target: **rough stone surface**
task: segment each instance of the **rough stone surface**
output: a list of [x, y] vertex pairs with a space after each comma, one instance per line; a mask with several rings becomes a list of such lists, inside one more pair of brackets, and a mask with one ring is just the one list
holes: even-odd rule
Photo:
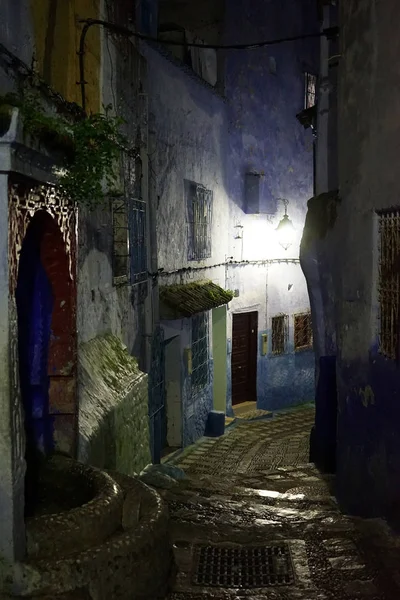
[[124, 502], [122, 491], [113, 479], [105, 473], [63, 457], [56, 456], [49, 462], [41, 479], [40, 485], [53, 487], [47, 494], [56, 496], [54, 488], [58, 488], [57, 495], [78, 493], [85, 501], [82, 505], [54, 514], [45, 514], [28, 519], [26, 525], [28, 558], [32, 560], [51, 559], [55, 556], [62, 558], [90, 548], [106, 541], [119, 526]]
[[[228, 472], [250, 475], [266, 468], [274, 468], [307, 462], [309, 458], [309, 434], [314, 418], [314, 406], [307, 405], [295, 411], [286, 413], [279, 413], [272, 419], [249, 421], [238, 421], [228, 429], [224, 436], [217, 438], [204, 438], [198, 443], [173, 459], [173, 463], [183, 469], [188, 476], [203, 474], [222, 476]], [[291, 443], [287, 444], [283, 440], [289, 426], [291, 435]]]
[[[165, 504], [157, 493], [136, 479], [124, 476], [97, 472], [98, 488], [93, 500], [81, 508], [81, 523], [73, 511], [65, 511], [56, 517], [64, 527], [48, 531], [48, 546], [54, 540], [54, 554], [44, 559], [33, 558], [26, 562], [13, 564], [5, 575], [6, 592], [11, 597], [23, 597], [106, 600], [113, 599], [152, 600], [165, 598], [173, 566], [173, 558], [168, 529], [168, 513]], [[98, 542], [89, 547], [79, 548], [79, 536], [77, 540], [77, 551], [72, 555], [64, 557], [59, 550], [61, 542], [69, 535], [67, 524], [84, 527], [85, 510], [93, 515], [100, 527], [96, 531], [96, 522], [92, 523], [93, 534], [98, 536]], [[124, 505], [118, 521], [104, 540], [104, 525], [102, 517], [107, 515], [109, 507], [113, 502], [113, 494], [118, 491]], [[81, 464], [81, 474], [93, 479], [93, 470]], [[110, 489], [109, 482], [113, 482], [114, 490]], [[100, 479], [103, 483], [103, 488], [99, 488]]]
[[[172, 58], [168, 50], [143, 43], [142, 49], [148, 63], [150, 156], [152, 165], [151, 200], [157, 233], [157, 267], [162, 269], [162, 285], [185, 283], [198, 279], [209, 278], [223, 287], [240, 291], [228, 306], [226, 338], [232, 337], [232, 314], [244, 311], [258, 311], [257, 352], [257, 397], [260, 409], [275, 409], [314, 399], [314, 362], [312, 350], [294, 352], [293, 315], [309, 309], [306, 283], [298, 261], [298, 249], [305, 216], [307, 201], [312, 194], [313, 166], [313, 139], [311, 130], [305, 131], [295, 118], [304, 101], [304, 65], [315, 72], [318, 59], [318, 41], [306, 40], [300, 46], [282, 45], [278, 50], [260, 49], [255, 52], [228, 53], [222, 61], [221, 83], [225, 86], [223, 98], [197, 76], [189, 77], [190, 69]], [[225, 41], [239, 38], [253, 40], [255, 34], [264, 39], [287, 34], [287, 28], [295, 30], [302, 23], [318, 29], [315, 6], [313, 0], [286, 0], [269, 7], [266, 20], [264, 0], [226, 2], [223, 28]], [[203, 185], [214, 193], [211, 237], [212, 255], [201, 263], [201, 271], [195, 273], [190, 259], [190, 239], [188, 235], [189, 181]], [[180, 374], [175, 378], [182, 390], [183, 445], [190, 444], [203, 435], [208, 411], [213, 408], [210, 387], [192, 398], [182, 350]], [[271, 355], [271, 317], [281, 312], [290, 315], [288, 345], [281, 356]], [[296, 229], [296, 238], [288, 253], [277, 243], [274, 231], [283, 215], [283, 206], [276, 198], [290, 198], [289, 213]], [[245, 213], [245, 173], [260, 173], [260, 207], [251, 214]], [[231, 359], [228, 340], [221, 339], [228, 350], [226, 365], [227, 397], [221, 399], [230, 413]], [[170, 336], [180, 335], [186, 324], [174, 325]], [[268, 335], [267, 355], [262, 355], [262, 334]], [[265, 264], [268, 259], [278, 260], [278, 264]], [[271, 72], [271, 62], [276, 64], [276, 72]], [[191, 9], [198, 14], [198, 4]], [[209, 24], [207, 32], [217, 25]], [[296, 386], [289, 385], [296, 377]], [[187, 272], [175, 272], [183, 267]], [[191, 12], [188, 4], [184, 12]]]
[[79, 353], [79, 372], [80, 402], [79, 409], [80, 433], [78, 457], [83, 462], [87, 462], [97, 467], [114, 470], [130, 475], [140, 472], [145, 466], [151, 462], [148, 411], [148, 397], [147, 376], [138, 369], [136, 360], [129, 355], [119, 339], [111, 335], [106, 335], [81, 345]]
[[[205, 440], [190, 449], [174, 462], [186, 465], [188, 477], [172, 490], [164, 490], [160, 493], [168, 503], [171, 517], [170, 527], [178, 573], [168, 600], [245, 600], [395, 600], [400, 597], [398, 562], [400, 555], [400, 542], [381, 521], [364, 521], [341, 514], [333, 495], [335, 483], [334, 476], [322, 475], [308, 460], [308, 442], [312, 410], [300, 410], [261, 422], [245, 423], [246, 435], [242, 437], [243, 425], [233, 428], [220, 440]], [[289, 545], [295, 578], [292, 585], [259, 588], [235, 587], [205, 587], [195, 584], [196, 549], [199, 544], [227, 547], [245, 547], [264, 546], [273, 543]], [[239, 575], [250, 568], [244, 561], [235, 565]], [[261, 467], [248, 470], [250, 457]], [[299, 449], [298, 437], [303, 437], [304, 445]], [[259, 442], [254, 450], [255, 439]]]
[[[319, 312], [315, 316], [326, 343], [325, 355], [334, 354], [331, 367], [324, 372], [325, 384], [321, 391], [321, 408], [325, 413], [321, 426], [330, 437], [337, 441], [337, 449], [330, 444], [337, 461], [337, 494], [341, 507], [354, 515], [387, 518], [397, 527], [399, 521], [400, 457], [400, 405], [399, 401], [400, 373], [397, 360], [383, 355], [380, 348], [383, 337], [381, 329], [384, 319], [380, 319], [379, 272], [386, 279], [388, 272], [397, 280], [397, 268], [380, 261], [380, 239], [377, 211], [397, 211], [400, 185], [397, 173], [398, 142], [400, 131], [399, 108], [390, 90], [399, 78], [393, 60], [400, 48], [395, 19], [399, 3], [395, 0], [375, 3], [368, 0], [338, 3], [340, 30], [338, 53], [330, 48], [330, 57], [339, 54], [338, 82], [321, 78], [337, 97], [339, 117], [336, 121], [330, 107], [320, 107], [320, 113], [332, 114], [332, 126], [337, 128], [338, 140], [339, 180], [334, 187], [339, 187], [341, 200], [334, 226], [315, 255], [309, 254], [309, 265], [315, 264], [308, 277], [310, 295], [320, 298]], [[394, 303], [392, 332], [398, 332], [397, 293], [386, 292], [382, 302]], [[330, 390], [333, 410], [326, 410], [324, 390]], [[393, 241], [393, 255], [397, 256], [397, 241]], [[329, 385], [332, 381], [337, 384], [337, 392]], [[332, 430], [332, 425], [337, 423], [337, 433]]]

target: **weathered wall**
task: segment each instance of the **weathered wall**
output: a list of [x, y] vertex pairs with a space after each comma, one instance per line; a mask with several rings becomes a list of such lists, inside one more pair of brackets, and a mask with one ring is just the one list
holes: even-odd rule
[[[169, 60], [161, 53], [149, 46], [143, 46], [142, 50], [148, 62], [150, 117], [149, 127], [150, 145], [152, 204], [156, 221], [157, 239], [157, 266], [168, 272], [162, 278], [161, 284], [165, 285], [190, 281], [194, 278], [198, 279], [209, 278], [221, 285], [225, 285], [224, 268], [206, 269], [197, 273], [187, 273], [182, 276], [168, 273], [173, 270], [190, 266], [213, 265], [225, 262], [227, 243], [226, 215], [227, 199], [222, 179], [224, 155], [224, 132], [226, 125], [223, 99], [184, 68]], [[202, 184], [213, 192], [212, 256], [201, 263], [191, 263], [188, 259], [188, 230], [187, 199], [185, 195], [185, 180]], [[178, 327], [181, 340], [181, 358], [182, 444], [188, 445], [204, 434], [208, 411], [212, 408], [212, 369], [210, 360], [210, 382], [202, 394], [193, 396], [183, 349], [191, 345], [191, 320], [183, 320]], [[168, 328], [175, 326], [163, 323], [167, 338], [177, 333], [168, 333]]]
[[[304, 106], [304, 71], [318, 73], [318, 43], [302, 41], [260, 49], [226, 53], [225, 93], [228, 99], [229, 143], [229, 159], [226, 164], [226, 186], [231, 201], [229, 205], [230, 240], [229, 253], [236, 260], [264, 261], [268, 259], [298, 259], [300, 241], [307, 208], [307, 201], [313, 191], [313, 138], [310, 130], [305, 131], [295, 118]], [[313, 373], [314, 360], [312, 352], [293, 353], [293, 313], [309, 309], [307, 289], [299, 264], [279, 262], [267, 268], [266, 264], [253, 267], [229, 268], [229, 289], [239, 289], [240, 296], [231, 302], [230, 311], [255, 310], [259, 311], [258, 402], [260, 408], [275, 409], [312, 399], [314, 394]], [[234, 40], [244, 43], [283, 37], [300, 32], [317, 30], [316, 6], [310, 1], [300, 3], [288, 0], [275, 5], [263, 2], [249, 3], [242, 0], [227, 3], [224, 43]], [[283, 356], [271, 356], [271, 318], [278, 313], [288, 314], [291, 323], [288, 350]], [[260, 189], [260, 215], [243, 214], [245, 193], [244, 173], [253, 171], [262, 174]], [[284, 213], [284, 207], [279, 198], [289, 199], [288, 212], [296, 230], [294, 244], [286, 251], [278, 244], [275, 229]], [[269, 343], [267, 356], [261, 356], [261, 333], [268, 333]], [[234, 239], [238, 231], [234, 226], [240, 223], [243, 240]], [[295, 391], [287, 382], [293, 380], [297, 382]], [[293, 283], [291, 290], [287, 290], [287, 283]]]
[[[260, 408], [272, 409], [283, 408], [303, 402], [314, 401], [314, 354], [312, 349], [294, 350], [294, 315], [309, 311], [309, 303], [305, 279], [298, 264], [286, 264], [274, 263], [268, 266], [268, 315], [267, 326], [269, 358], [265, 362], [265, 357], [259, 357], [259, 364], [264, 366], [266, 370], [265, 377], [266, 385], [260, 390], [259, 399]], [[282, 355], [272, 355], [272, 341], [271, 318], [282, 311], [283, 306], [285, 311], [289, 316], [289, 327], [286, 353]]]
[[310, 198], [301, 246], [301, 265], [306, 277], [312, 315], [315, 361], [315, 405], [316, 411], [315, 424], [311, 437], [311, 459], [323, 470], [334, 472], [336, 462], [336, 438], [337, 434], [336, 421], [337, 409], [336, 364], [337, 345], [336, 340], [336, 294], [334, 284], [334, 274], [337, 267], [336, 256], [333, 250], [335, 242], [335, 225], [340, 202], [337, 190]]
[[[64, 96], [67, 100], [81, 104], [80, 88], [77, 84], [80, 79], [78, 58], [76, 54], [79, 47], [79, 41], [82, 24], [78, 23], [78, 19], [99, 18], [101, 0], [70, 0], [66, 2], [51, 2], [51, 0], [30, 0], [35, 38], [35, 55], [38, 71], [48, 84]], [[87, 98], [87, 112], [99, 112], [101, 107], [100, 98], [99, 78], [101, 57], [100, 42], [100, 28], [95, 26], [91, 28], [86, 38], [85, 50], [85, 79], [87, 83], [86, 87], [89, 92]]]
[[[3, 131], [8, 139], [0, 138], [0, 206], [1, 214], [0, 257], [0, 392], [2, 417], [0, 436], [0, 477], [2, 482], [0, 500], [0, 526], [2, 533], [0, 543], [0, 558], [11, 561], [22, 558], [25, 552], [24, 509], [24, 477], [25, 473], [24, 452], [24, 440], [22, 420], [22, 409], [18, 395], [14, 394], [13, 383], [17, 377], [18, 367], [12, 363], [12, 357], [17, 357], [17, 344], [12, 342], [10, 333], [17, 331], [15, 301], [10, 308], [9, 300], [8, 198], [8, 174], [5, 170], [9, 161], [9, 152], [8, 143], [14, 139], [15, 132], [8, 133]], [[32, 30], [28, 7], [25, 3], [16, 4], [10, 0], [5, 0], [1, 5], [2, 17], [0, 21], [0, 42], [8, 48], [12, 47], [19, 58], [25, 61], [30, 61], [32, 45]], [[14, 81], [4, 69], [2, 54], [0, 60], [0, 95], [14, 90]], [[15, 113], [14, 126], [17, 118]]]
[[147, 376], [138, 369], [137, 362], [129, 353], [118, 338], [109, 334], [105, 336], [95, 338], [81, 346], [79, 356], [79, 372], [80, 394], [79, 420], [80, 424], [78, 459], [98, 467], [117, 471], [129, 475], [140, 472], [151, 461], [149, 443], [148, 401]]
[[335, 249], [335, 264], [343, 265], [346, 258], [346, 267], [335, 273], [335, 290], [337, 301], [336, 321], [338, 349], [337, 365], [338, 405], [338, 433], [337, 476], [339, 500], [346, 509], [359, 514], [382, 515], [395, 518], [398, 513], [400, 482], [400, 431], [398, 426], [400, 415], [399, 394], [400, 378], [398, 364], [378, 354], [377, 289], [378, 244], [374, 210], [398, 205], [400, 186], [397, 170], [399, 127], [397, 96], [392, 91], [398, 80], [395, 58], [399, 53], [400, 42], [395, 30], [399, 12], [398, 3], [394, 0], [383, 3], [361, 0], [356, 3], [340, 3], [341, 53], [339, 88], [339, 172], [342, 201], [336, 226], [337, 242]]
[[212, 256], [203, 263], [211, 265], [224, 261], [227, 244], [226, 217], [227, 198], [223, 181], [225, 132], [226, 125], [223, 99], [219, 97], [197, 78], [188, 76], [187, 69], [181, 68], [149, 46], [142, 46], [149, 65], [150, 131], [151, 146], [150, 150], [152, 175], [156, 182], [158, 266], [168, 271], [188, 266], [188, 221], [185, 191], [185, 180], [194, 181], [213, 191], [214, 197], [213, 205]]
[[[304, 70], [316, 71], [318, 46], [314, 43], [302, 42], [273, 50], [278, 72], [270, 73], [270, 53], [264, 50], [225, 53], [226, 68], [224, 84], [225, 99], [164, 51], [147, 45], [140, 46], [149, 64], [149, 77], [152, 201], [157, 223], [157, 267], [169, 271], [196, 266], [211, 266], [204, 270], [170, 275], [163, 273], [162, 284], [184, 282], [192, 278], [209, 278], [226, 288], [239, 290], [239, 296], [230, 303], [227, 321], [227, 412], [231, 412], [230, 347], [232, 316], [235, 311], [258, 310], [259, 334], [268, 331], [273, 311], [282, 312], [308, 308], [307, 291], [298, 262], [299, 246], [308, 198], [313, 194], [313, 139], [310, 131], [305, 132], [294, 116], [304, 108]], [[285, 36], [316, 26], [316, 11], [311, 1], [303, 5], [288, 0], [266, 14], [264, 3], [227, 2], [224, 41], [252, 42], [257, 39]], [[259, 405], [265, 408], [277, 408], [313, 398], [313, 357], [311, 351], [295, 357], [290, 351], [274, 363], [268, 376], [269, 357], [258, 356], [258, 377]], [[199, 263], [188, 263], [188, 220], [184, 180], [199, 182], [214, 192], [211, 258]], [[289, 268], [294, 284], [295, 302], [283, 293], [279, 294], [279, 308], [276, 300], [267, 310], [268, 285], [273, 292], [281, 276], [273, 268], [268, 278], [267, 260], [282, 258], [296, 258], [297, 263]], [[261, 187], [261, 215], [244, 215], [244, 174], [251, 169], [264, 172]], [[286, 253], [278, 245], [274, 231], [283, 214], [283, 205], [277, 206], [280, 196], [290, 199], [289, 213], [297, 232], [293, 247]], [[296, 394], [290, 393], [283, 381], [297, 376], [299, 383]], [[255, 261], [254, 265], [212, 267], [232, 259], [236, 261]], [[190, 396], [190, 378], [182, 377], [183, 398]], [[207, 400], [199, 401], [198, 413], [206, 415]], [[191, 425], [192, 430], [201, 434], [201, 427]], [[286, 14], [292, 15], [288, 25]], [[189, 413], [197, 410], [190, 406]]]
[[[178, 384], [181, 390], [179, 401], [181, 405], [181, 410], [174, 410], [168, 405], [166, 415], [168, 427], [168, 419], [179, 420], [179, 423], [174, 423], [174, 427], [180, 428], [181, 445], [185, 447], [191, 444], [204, 435], [208, 413], [213, 407], [213, 362], [211, 352], [209, 360], [209, 381], [200, 392], [194, 394], [191, 384], [191, 378], [188, 370], [187, 349], [191, 349], [192, 337], [192, 322], [190, 318], [173, 321], [162, 321], [166, 341], [178, 335], [180, 347], [178, 355], [173, 358], [179, 361], [179, 367], [175, 372], [174, 385]], [[171, 386], [172, 373], [169, 371], [168, 378]], [[210, 312], [210, 327], [211, 325], [212, 317]], [[210, 336], [210, 347], [211, 345], [211, 334]]]
[[[316, 419], [311, 438], [311, 458], [323, 470], [334, 471], [336, 459], [336, 420], [337, 404], [336, 381], [336, 347], [335, 296], [333, 283], [334, 259], [331, 250], [333, 241], [332, 230], [335, 222], [339, 199], [336, 191], [338, 187], [337, 126], [337, 72], [340, 59], [339, 54], [338, 41], [320, 37], [320, 65], [318, 87], [316, 156], [315, 191], [317, 196], [309, 200], [306, 222], [301, 247], [301, 265], [306, 278], [312, 315], [315, 359], [316, 389], [315, 393]], [[338, 7], [326, 4], [321, 9], [321, 29], [337, 26]]]
[[[78, 292], [77, 322], [78, 340], [80, 345], [110, 332], [117, 336], [127, 345], [129, 352], [145, 362], [144, 336], [146, 281], [141, 289], [128, 285], [118, 287], [113, 285], [112, 256], [113, 233], [111, 212], [107, 204], [93, 213], [80, 207], [78, 222], [78, 238], [79, 242], [77, 268]], [[5, 20], [1, 24], [2, 42], [29, 65], [33, 64], [46, 83], [70, 101], [81, 103], [77, 53], [81, 29], [78, 18], [110, 18], [105, 2], [98, 0], [75, 0], [63, 3], [52, 3], [47, 0], [34, 1], [27, 0], [23, 3], [23, 13], [19, 12], [8, 3], [5, 7]], [[135, 142], [138, 125], [138, 110], [137, 95], [140, 81], [145, 89], [143, 69], [140, 78], [138, 65], [140, 58], [137, 52], [129, 52], [129, 61], [125, 54], [127, 47], [105, 34], [99, 26], [93, 26], [87, 34], [85, 48], [85, 71], [87, 112], [100, 112], [102, 104], [112, 103], [115, 109], [128, 120], [130, 138]], [[15, 49], [15, 40], [19, 40], [19, 47]], [[3, 76], [0, 82], [10, 80]], [[5, 91], [12, 87], [8, 82]], [[21, 18], [25, 18], [23, 30]]]

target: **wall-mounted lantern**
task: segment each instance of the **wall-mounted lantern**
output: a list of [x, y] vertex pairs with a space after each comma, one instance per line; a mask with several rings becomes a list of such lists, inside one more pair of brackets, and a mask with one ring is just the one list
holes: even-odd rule
[[289, 201], [285, 199], [280, 199], [283, 203], [285, 207], [285, 212], [283, 217], [279, 223], [276, 229], [279, 244], [286, 250], [292, 245], [294, 239], [295, 229], [292, 222], [289, 218], [287, 212], [287, 208]]

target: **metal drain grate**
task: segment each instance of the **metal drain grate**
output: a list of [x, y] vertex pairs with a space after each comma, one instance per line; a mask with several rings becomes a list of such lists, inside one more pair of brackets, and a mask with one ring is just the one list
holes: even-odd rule
[[243, 589], [290, 585], [294, 583], [294, 574], [289, 546], [281, 543], [276, 545], [244, 547], [211, 546], [199, 545], [195, 547], [195, 565], [193, 579], [194, 585], [228, 588], [239, 588]]

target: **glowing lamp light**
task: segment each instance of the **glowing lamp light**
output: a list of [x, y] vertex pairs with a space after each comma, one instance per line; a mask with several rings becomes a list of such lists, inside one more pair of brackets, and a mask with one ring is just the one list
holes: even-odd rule
[[283, 217], [276, 228], [277, 236], [279, 244], [283, 247], [285, 251], [292, 245], [294, 239], [295, 229], [292, 222], [289, 218], [287, 211], [288, 200], [281, 199], [285, 206], [285, 213]]

